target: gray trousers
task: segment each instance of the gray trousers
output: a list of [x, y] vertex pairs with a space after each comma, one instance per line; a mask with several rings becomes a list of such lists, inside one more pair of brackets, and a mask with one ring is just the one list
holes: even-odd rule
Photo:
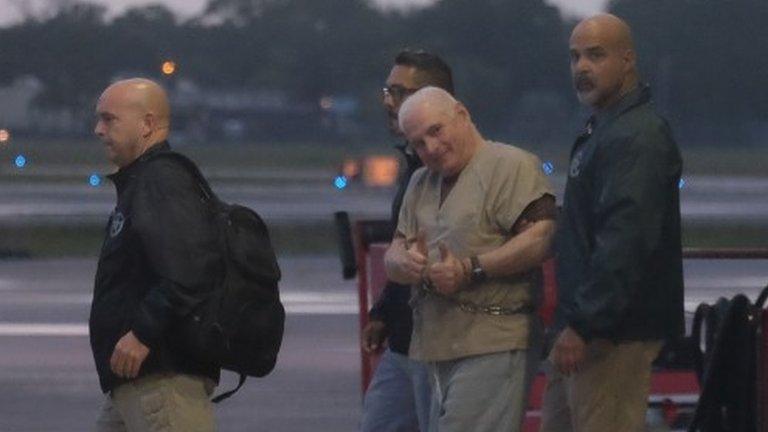
[[519, 432], [524, 418], [528, 390], [534, 369], [528, 350], [516, 350], [475, 356], [454, 360], [430, 363], [433, 380], [433, 399], [430, 420], [429, 432]]

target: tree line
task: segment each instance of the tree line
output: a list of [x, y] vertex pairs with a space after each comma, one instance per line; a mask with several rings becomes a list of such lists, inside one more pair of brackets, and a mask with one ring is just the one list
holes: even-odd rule
[[[381, 11], [364, 0], [209, 0], [202, 14], [182, 21], [162, 5], [133, 8], [109, 20], [104, 6], [78, 1], [61, 2], [54, 13], [28, 18], [0, 30], [0, 84], [7, 84], [19, 76], [32, 75], [43, 83], [43, 90], [35, 102], [38, 106], [89, 112], [98, 93], [118, 74], [160, 76], [160, 63], [171, 58], [178, 66], [176, 79], [190, 79], [202, 86], [282, 90], [297, 102], [312, 102], [333, 94], [359, 99], [356, 120], [378, 133], [382, 132], [378, 95], [394, 55], [403, 47], [422, 48], [441, 54], [453, 68], [459, 97], [467, 103], [482, 128], [496, 134], [542, 140], [557, 139], [564, 130], [572, 132], [582, 117], [570, 84], [567, 40], [575, 21], [563, 18], [557, 9], [542, 0], [441, 0], [426, 8], [408, 12]], [[694, 142], [728, 139], [730, 143], [751, 143], [768, 130], [768, 95], [763, 83], [768, 75], [768, 30], [768, 2], [761, 0], [612, 0], [608, 10], [627, 20], [634, 29], [643, 78], [652, 84], [659, 108], [684, 135]]]

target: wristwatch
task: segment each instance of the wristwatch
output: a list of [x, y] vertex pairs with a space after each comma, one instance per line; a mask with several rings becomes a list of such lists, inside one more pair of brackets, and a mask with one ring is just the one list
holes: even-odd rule
[[483, 282], [487, 279], [487, 275], [484, 269], [480, 265], [479, 260], [477, 256], [471, 256], [470, 259], [471, 266], [470, 275], [470, 281], [473, 283], [479, 283]]

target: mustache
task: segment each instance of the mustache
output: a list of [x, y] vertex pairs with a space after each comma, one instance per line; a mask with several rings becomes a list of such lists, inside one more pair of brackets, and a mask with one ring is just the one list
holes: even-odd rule
[[578, 89], [582, 89], [594, 86], [594, 81], [589, 75], [585, 74], [581, 74], [574, 76], [573, 80], [574, 86]]

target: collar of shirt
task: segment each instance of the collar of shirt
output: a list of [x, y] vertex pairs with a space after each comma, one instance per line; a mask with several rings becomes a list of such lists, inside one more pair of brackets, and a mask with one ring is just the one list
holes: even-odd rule
[[145, 161], [157, 153], [172, 150], [167, 140], [152, 146], [141, 155], [137, 159], [126, 166], [118, 169], [118, 171], [112, 174], [105, 176], [115, 184], [118, 189], [122, 187], [128, 179], [133, 177], [134, 171]]
[[587, 129], [589, 133], [597, 128], [606, 124], [611, 120], [638, 106], [649, 102], [651, 98], [651, 94], [650, 87], [646, 84], [639, 84], [637, 87], [625, 95], [613, 105], [604, 110], [597, 112], [591, 117], [587, 124]]

